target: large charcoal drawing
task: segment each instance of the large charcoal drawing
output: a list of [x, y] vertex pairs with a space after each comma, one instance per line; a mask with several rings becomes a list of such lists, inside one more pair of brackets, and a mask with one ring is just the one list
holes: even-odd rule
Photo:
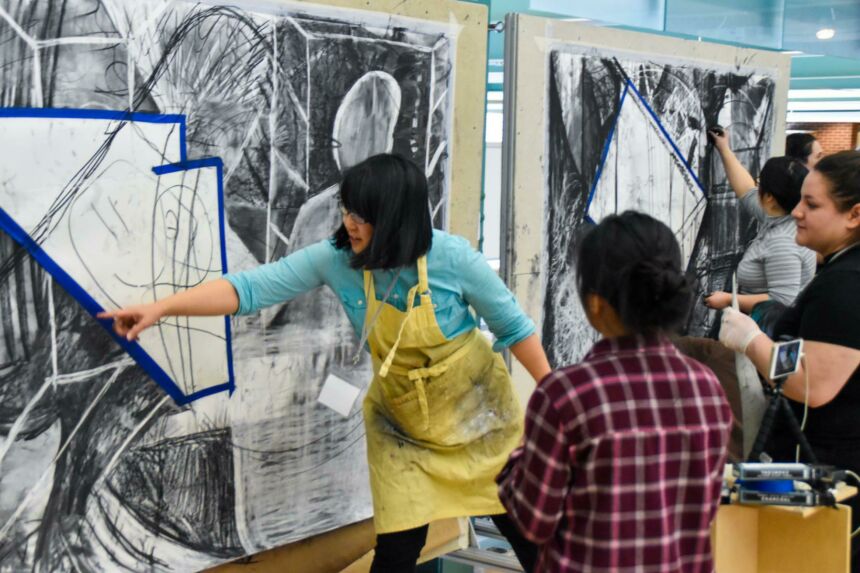
[[[190, 571], [283, 544], [371, 516], [360, 408], [345, 419], [315, 402], [323, 380], [331, 372], [363, 388], [369, 380], [368, 360], [352, 365], [357, 342], [335, 296], [323, 289], [255, 316], [232, 320], [236, 390], [177, 405], [46, 270], [6, 233], [0, 230], [0, 571]], [[313, 5], [256, 2], [242, 6], [147, 0], [0, 0], [0, 105], [4, 108], [75, 108], [183, 116], [187, 126], [184, 154], [189, 160], [215, 156], [223, 163], [225, 235], [229, 271], [238, 271], [271, 261], [331, 234], [337, 224], [336, 184], [343, 170], [372, 153], [392, 150], [410, 157], [426, 168], [437, 225], [445, 225], [455, 36], [447, 25]], [[13, 181], [0, 182], [0, 208], [11, 194]]]
[[[773, 127], [774, 78], [752, 71], [667, 58], [648, 58], [602, 51], [558, 47], [548, 55], [546, 196], [545, 211], [543, 336], [552, 364], [561, 365], [579, 361], [596, 336], [588, 324], [575, 290], [575, 255], [579, 237], [595, 221], [609, 213], [631, 208], [652, 213], [672, 227], [682, 245], [688, 272], [696, 279], [697, 295], [724, 288], [747, 242], [755, 235], [754, 223], [741, 214], [715, 151], [707, 142], [706, 127], [717, 124], [730, 128], [732, 146], [755, 177], [769, 152]], [[694, 305], [686, 325], [689, 334], [708, 334], [714, 317], [701, 305]]]

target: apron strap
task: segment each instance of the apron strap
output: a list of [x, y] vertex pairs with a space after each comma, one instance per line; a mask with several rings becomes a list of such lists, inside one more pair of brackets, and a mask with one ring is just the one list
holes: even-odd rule
[[429, 286], [427, 266], [427, 260], [426, 255], [420, 257], [417, 261], [418, 280], [419, 279], [418, 285], [420, 294], [423, 295], [429, 291]]
[[392, 347], [380, 368], [379, 375], [382, 379], [386, 377], [400, 343], [404, 329], [412, 315], [412, 311], [414, 307], [414, 301], [419, 289], [420, 285], [415, 285], [410, 290], [407, 296], [407, 305], [406, 314], [400, 326], [397, 337]]
[[366, 308], [370, 309], [370, 301], [375, 298], [375, 286], [372, 277], [371, 271], [365, 269], [363, 273], [364, 285], [364, 292], [366, 300]]
[[[393, 345], [381, 366], [378, 373], [381, 378], [385, 378], [387, 375], [399, 346], [405, 328], [411, 316], [415, 303], [415, 297], [420, 294], [423, 300], [429, 297], [429, 286], [426, 256], [422, 256], [417, 261], [418, 278], [419, 280], [418, 284], [412, 287], [407, 295], [407, 305], [406, 314], [400, 326], [397, 337]], [[375, 297], [374, 286], [371, 273], [365, 269], [364, 277], [365, 292], [369, 302], [371, 296]], [[422, 408], [426, 410], [426, 398]], [[429, 300], [423, 302], [429, 305]]]

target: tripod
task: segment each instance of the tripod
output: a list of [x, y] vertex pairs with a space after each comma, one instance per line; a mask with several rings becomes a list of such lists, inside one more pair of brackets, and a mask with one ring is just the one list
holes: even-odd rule
[[758, 462], [772, 430], [773, 423], [780, 412], [785, 416], [793, 436], [797, 441], [804, 456], [813, 464], [818, 464], [817, 459], [796, 418], [793, 411], [783, 393], [783, 386], [788, 376], [773, 380], [773, 386], [765, 389], [769, 402], [764, 414], [760, 428], [748, 458], [749, 462]]

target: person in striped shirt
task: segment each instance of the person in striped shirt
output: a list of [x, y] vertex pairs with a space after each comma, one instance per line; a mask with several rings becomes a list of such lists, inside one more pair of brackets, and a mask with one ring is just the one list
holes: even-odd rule
[[[740, 200], [741, 208], [758, 221], [758, 235], [747, 247], [737, 269], [739, 308], [749, 315], [760, 302], [773, 301], [789, 307], [798, 295], [813, 278], [816, 266], [815, 252], [797, 244], [795, 240], [795, 225], [790, 213], [800, 200], [800, 189], [809, 170], [798, 160], [789, 156], [772, 158], [766, 162], [761, 172], [759, 186], [730, 149], [727, 130], [711, 130], [709, 134], [721, 158], [731, 186]], [[705, 304], [714, 309], [721, 310], [731, 305], [731, 293], [719, 290], [706, 297]]]
[[679, 353], [666, 335], [686, 318], [691, 303], [692, 285], [681, 269], [681, 250], [669, 227], [647, 215], [630, 211], [607, 217], [581, 241], [576, 264], [579, 295], [591, 325], [603, 335], [581, 363], [554, 371], [540, 381], [528, 404], [523, 445], [514, 451], [497, 479], [500, 498], [513, 522], [527, 539], [541, 546], [536, 571], [607, 573], [711, 573], [713, 569], [709, 529], [718, 506], [732, 414], [717, 377], [704, 365]]

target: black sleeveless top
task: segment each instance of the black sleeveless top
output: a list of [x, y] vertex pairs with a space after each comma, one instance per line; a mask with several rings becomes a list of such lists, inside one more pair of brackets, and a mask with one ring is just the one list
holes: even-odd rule
[[[821, 265], [814, 279], [785, 312], [774, 328], [775, 337], [785, 336], [860, 349], [860, 244], [847, 250], [830, 257]], [[856, 450], [856, 458], [860, 463], [860, 368], [857, 368], [833, 400], [824, 406], [808, 410], [805, 434], [814, 449]], [[790, 449], [792, 458], [794, 441], [789, 439], [791, 434], [785, 421], [780, 418], [773, 428], [770, 441], [775, 453]], [[803, 419], [803, 403], [789, 400], [798, 422]], [[815, 385], [815, 371], [810, 371], [809, 386]]]

